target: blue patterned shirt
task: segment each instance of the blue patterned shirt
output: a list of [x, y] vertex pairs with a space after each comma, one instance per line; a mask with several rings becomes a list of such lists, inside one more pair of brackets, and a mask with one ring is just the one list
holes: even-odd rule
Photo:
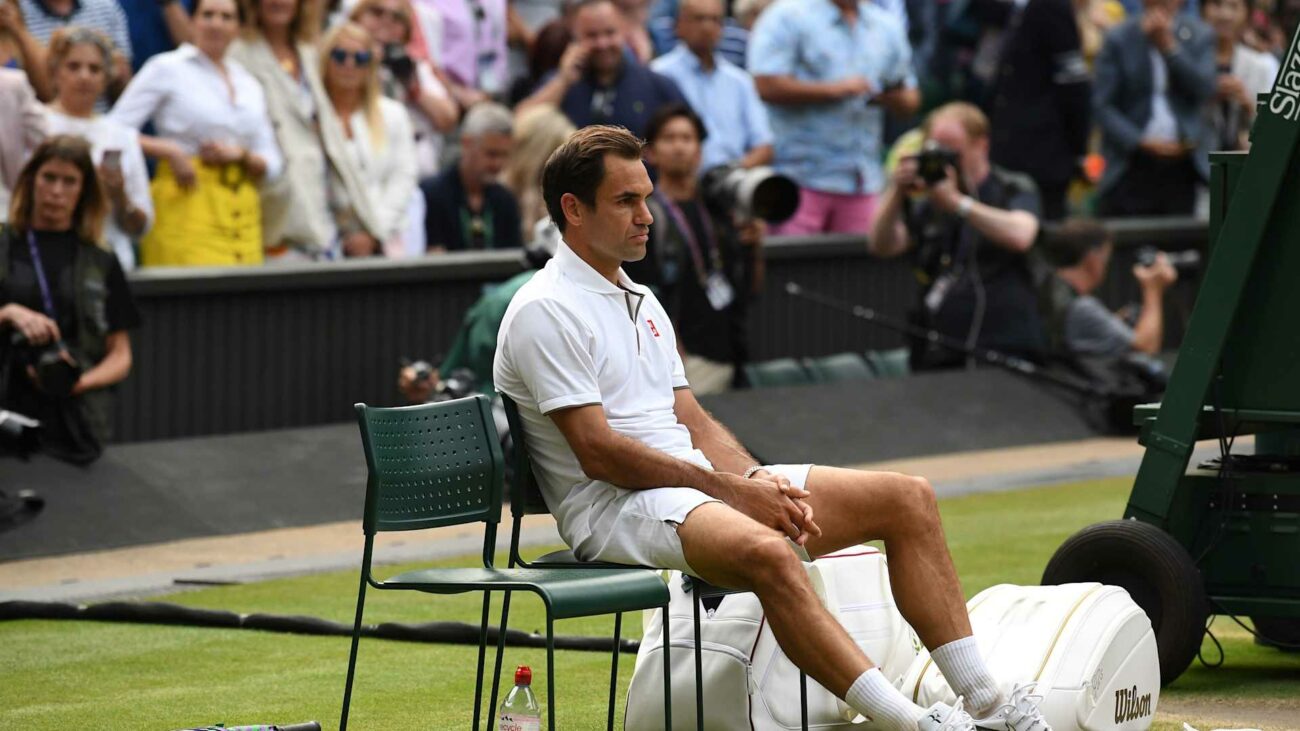
[[[755, 76], [789, 76], [804, 82], [830, 82], [853, 76], [865, 76], [876, 90], [900, 83], [909, 88], [916, 86], [907, 36], [898, 17], [873, 3], [859, 1], [857, 22], [850, 25], [832, 0], [779, 0], [761, 15], [750, 36], [748, 69]], [[877, 193], [886, 183], [882, 165], [883, 107], [867, 104], [871, 97], [858, 97], [835, 102], [812, 104], [768, 104], [768, 108], [775, 139], [775, 167], [796, 179], [801, 186], [823, 192], [846, 194]]]
[[715, 68], [710, 72], [705, 72], [698, 58], [683, 44], [679, 44], [674, 50], [652, 62], [651, 69], [674, 81], [692, 108], [703, 120], [708, 134], [702, 149], [702, 171], [721, 164], [737, 161], [755, 147], [773, 143], [767, 111], [757, 94], [752, 77], [717, 53], [714, 58]]

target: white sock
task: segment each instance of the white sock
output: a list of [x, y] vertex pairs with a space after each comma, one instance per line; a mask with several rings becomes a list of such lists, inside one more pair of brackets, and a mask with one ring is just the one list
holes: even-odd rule
[[878, 668], [872, 668], [864, 673], [855, 681], [846, 694], [845, 700], [853, 709], [872, 720], [881, 731], [916, 731], [918, 718], [919, 720], [927, 711], [912, 703], [889, 682]]
[[976, 719], [987, 717], [995, 710], [1000, 698], [1000, 692], [979, 651], [975, 639], [971, 636], [951, 642], [931, 651], [931, 657], [954, 691], [964, 698], [964, 707]]

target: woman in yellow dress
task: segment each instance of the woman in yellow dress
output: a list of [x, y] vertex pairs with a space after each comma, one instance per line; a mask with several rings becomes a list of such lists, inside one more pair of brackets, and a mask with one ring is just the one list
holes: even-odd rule
[[156, 218], [154, 227], [141, 243], [141, 259], [144, 266], [256, 265], [263, 261], [259, 184], [278, 176], [283, 166], [260, 83], [225, 53], [240, 29], [241, 11], [235, 0], [197, 0], [193, 10], [193, 43], [151, 58], [133, 79], [111, 112], [110, 118], [135, 129], [152, 120], [158, 136], [140, 139], [145, 154], [160, 161], [152, 187]]

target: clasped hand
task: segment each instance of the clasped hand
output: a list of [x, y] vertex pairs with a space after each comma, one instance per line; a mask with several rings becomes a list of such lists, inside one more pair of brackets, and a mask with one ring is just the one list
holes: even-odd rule
[[757, 521], [784, 534], [800, 546], [804, 546], [809, 538], [821, 536], [821, 528], [814, 522], [812, 506], [805, 502], [810, 493], [793, 485], [785, 476], [760, 470], [748, 479], [734, 475], [726, 475], [730, 494], [727, 504]]

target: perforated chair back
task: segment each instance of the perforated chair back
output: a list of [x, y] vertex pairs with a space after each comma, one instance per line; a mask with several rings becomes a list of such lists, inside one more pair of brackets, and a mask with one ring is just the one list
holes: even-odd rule
[[506, 415], [513, 446], [513, 478], [509, 487], [512, 515], [549, 514], [550, 511], [545, 502], [531, 464], [531, 459], [528, 452], [523, 423], [516, 403], [504, 394], [500, 394]]
[[415, 530], [483, 521], [493, 524], [499, 523], [502, 495], [503, 457], [487, 397], [477, 395], [467, 398], [399, 408], [373, 408], [360, 403], [355, 406], [369, 473], [363, 525], [367, 536], [379, 531]]

